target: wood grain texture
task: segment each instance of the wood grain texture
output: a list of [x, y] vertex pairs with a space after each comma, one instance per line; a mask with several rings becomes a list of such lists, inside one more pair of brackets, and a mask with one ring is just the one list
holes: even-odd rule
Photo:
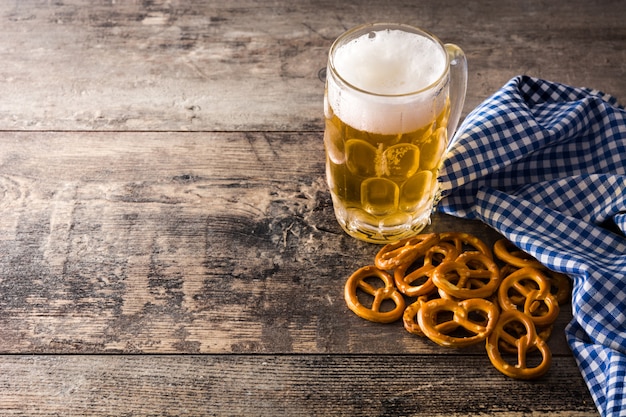
[[[536, 383], [519, 382], [503, 377], [490, 365], [482, 345], [460, 351], [442, 348], [407, 333], [399, 323], [384, 325], [365, 322], [348, 311], [341, 296], [346, 277], [358, 267], [370, 262], [378, 248], [344, 236], [334, 220], [328, 196], [322, 183], [321, 142], [317, 133], [164, 133], [0, 132], [3, 149], [0, 172], [3, 216], [0, 220], [0, 325], [3, 330], [0, 361], [0, 414], [5, 415], [160, 415], [164, 416], [211, 415], [447, 415], [475, 413], [506, 416], [567, 410], [563, 415], [594, 416], [593, 405], [561, 332], [572, 313], [564, 309], [550, 341], [555, 361], [547, 377]], [[482, 237], [491, 244], [498, 236], [483, 224], [435, 215], [430, 231], [464, 230]], [[176, 353], [185, 355], [152, 356], [145, 353]], [[187, 356], [196, 353], [220, 353], [224, 355]], [[500, 399], [502, 387], [513, 394]]]
[[[208, 353], [249, 352], [280, 353], [374, 352], [397, 353], [438, 351], [437, 347], [417, 340], [403, 330], [401, 325], [383, 326], [364, 322], [348, 311], [342, 298], [344, 281], [355, 269], [371, 263], [379, 247], [359, 242], [345, 235], [336, 223], [323, 177], [323, 145], [318, 133], [86, 133], [0, 132], [3, 151], [0, 161], [0, 207], [4, 214], [0, 219], [0, 298], [0, 324], [4, 330], [0, 351], [7, 353], [43, 352]], [[499, 236], [482, 223], [437, 215], [428, 231], [468, 231], [491, 243]], [[569, 354], [561, 333], [571, 313], [565, 308], [553, 342], [556, 353]]]
[[[598, 416], [562, 333], [572, 314], [565, 306], [549, 342], [555, 358], [550, 372], [538, 381], [522, 382], [503, 377], [491, 366], [482, 346], [452, 351], [410, 335], [398, 323], [383, 325], [363, 321], [347, 310], [341, 294], [346, 277], [371, 260], [379, 247], [348, 238], [336, 223], [324, 178], [322, 131], [323, 72], [330, 43], [346, 29], [365, 22], [395, 21], [423, 27], [464, 48], [471, 68], [465, 114], [514, 76], [524, 74], [605, 91], [626, 102], [626, 6], [622, 0], [520, 1], [480, 0], [461, 4], [453, 0], [332, 2], [153, 0], [0, 1], [0, 344], [0, 416], [185, 416], [198, 415], [539, 416]], [[493, 243], [499, 236], [484, 224], [436, 214], [428, 231], [467, 231]]]
[[623, 99], [626, 95], [626, 73], [623, 64], [626, 60], [626, 8], [622, 0], [582, 0], [559, 2], [536, 0], [523, 2], [486, 0], [461, 5], [454, 0], [397, 1], [390, 3], [370, 0], [347, 4], [331, 1], [265, 2], [253, 0], [232, 2], [212, 1], [74, 1], [54, 2], [25, 0], [0, 3], [0, 129], [59, 130], [321, 130], [323, 84], [318, 74], [325, 68], [328, 49], [335, 37], [351, 26], [374, 21], [397, 21], [429, 29], [445, 41], [459, 44], [468, 55], [470, 74], [465, 114], [514, 76], [525, 74], [574, 85], [600, 89]]
[[593, 417], [598, 416], [570, 357], [556, 359], [550, 376], [534, 382], [518, 382], [498, 374], [483, 357], [462, 357], [466, 365], [461, 373], [453, 359], [439, 356], [408, 355], [404, 356], [338, 355], [275, 356], [271, 355], [135, 356], [92, 356], [73, 355], [52, 357], [0, 356], [0, 414], [8, 416], [229, 416], [386, 416], [427, 416], [431, 417], [481, 415], [505, 417], [530, 416]]

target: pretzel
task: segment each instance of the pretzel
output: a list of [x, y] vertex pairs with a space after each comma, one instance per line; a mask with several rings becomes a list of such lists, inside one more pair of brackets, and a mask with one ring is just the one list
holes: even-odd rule
[[542, 326], [548, 325], [554, 322], [559, 312], [558, 302], [555, 296], [551, 294], [549, 281], [541, 272], [533, 268], [525, 267], [514, 272], [505, 278], [502, 282], [498, 291], [498, 300], [500, 305], [503, 310], [517, 310], [522, 307], [524, 313], [529, 316], [535, 325]]
[[[510, 264], [505, 264], [501, 269], [501, 281], [504, 281], [508, 276], [521, 269]], [[508, 294], [509, 301], [519, 307], [523, 305], [525, 301], [525, 297], [521, 294], [517, 292], [513, 293]], [[530, 290], [537, 287], [532, 287], [528, 289]]]
[[428, 295], [423, 295], [418, 297], [416, 301], [411, 304], [407, 306], [403, 314], [403, 324], [405, 329], [410, 333], [423, 337], [426, 337], [419, 325], [417, 316], [421, 306], [432, 298], [430, 298], [433, 294]]
[[[354, 272], [348, 279], [344, 288], [344, 298], [349, 308], [360, 317], [370, 321], [382, 323], [389, 323], [395, 321], [401, 317], [405, 308], [405, 302], [401, 293], [395, 288], [392, 277], [386, 272], [379, 269], [374, 266], [365, 266]], [[359, 301], [357, 291], [359, 289], [374, 297], [371, 307], [368, 308]], [[390, 311], [380, 311], [383, 301], [390, 299], [396, 306]], [[376, 287], [370, 284], [365, 280], [368, 278], [377, 278], [383, 281], [384, 286], [380, 287]]]
[[[566, 303], [570, 297], [571, 289], [569, 277], [565, 274], [559, 273], [543, 267], [540, 271], [547, 278], [550, 283], [551, 290], [550, 291], [557, 299], [558, 304], [562, 305]], [[506, 264], [501, 268], [500, 268], [502, 280], [512, 273], [521, 268], [516, 267], [510, 264]], [[509, 297], [512, 299], [515, 297]]]
[[434, 232], [429, 234], [421, 234], [414, 237], [406, 238], [394, 243], [388, 244], [382, 247], [376, 255], [374, 263], [380, 270], [391, 270], [400, 266], [412, 263], [416, 259], [424, 254], [428, 249], [439, 241], [439, 236]]
[[544, 269], [544, 266], [535, 258], [525, 252], [520, 250], [511, 242], [506, 239], [500, 239], [494, 243], [493, 251], [497, 258], [505, 262], [518, 268], [531, 267], [539, 269]]
[[[452, 300], [439, 298], [428, 301], [422, 304], [417, 313], [418, 322], [421, 330], [430, 340], [442, 346], [459, 348], [475, 344], [486, 339], [495, 326], [498, 319], [499, 310], [493, 303], [480, 298], [468, 299], [457, 302]], [[469, 335], [456, 335], [452, 334], [460, 327]], [[441, 320], [441, 316], [447, 316], [451, 311], [452, 315], [451, 320]]]
[[411, 304], [407, 306], [403, 314], [403, 326], [409, 333], [424, 337], [426, 336], [421, 329], [417, 320], [417, 314], [423, 303], [427, 302], [427, 296], [424, 295], [417, 298], [417, 300]]
[[[545, 374], [550, 367], [551, 353], [546, 342], [552, 331], [554, 322], [559, 312], [559, 305], [567, 300], [571, 289], [569, 278], [565, 275], [548, 270], [534, 258], [520, 250], [507, 239], [498, 240], [491, 250], [482, 240], [468, 233], [447, 232], [422, 234], [383, 246], [376, 254], [373, 265], [360, 268], [349, 277], [344, 287], [344, 297], [349, 308], [360, 317], [374, 322], [389, 323], [402, 317], [403, 325], [408, 332], [428, 338], [439, 345], [456, 348], [466, 347], [485, 340], [488, 355], [494, 367], [507, 376], [522, 379], [532, 379]], [[517, 363], [512, 365], [502, 355], [517, 355]], [[528, 355], [536, 351], [540, 357], [540, 364], [536, 359], [529, 363]], [[417, 299], [406, 307], [405, 296]], [[365, 303], [366, 293], [372, 299], [370, 303]], [[494, 260], [505, 263], [500, 269]], [[382, 285], [374, 285], [373, 280], [382, 281]]]
[[[520, 322], [516, 321], [512, 321], [507, 324], [507, 328], [505, 330], [511, 335], [519, 338], [526, 334], [526, 330], [524, 325]], [[539, 328], [540, 327], [535, 326], [535, 330], [538, 337], [547, 342], [551, 335], [553, 330], [554, 325], [551, 325]], [[503, 339], [499, 339], [499, 347], [500, 351], [508, 353], [517, 353], [517, 348], [515, 345], [511, 345]], [[535, 349], [534, 348], [530, 348], [529, 352]]]
[[[551, 352], [546, 342], [537, 335], [535, 327], [530, 317], [516, 310], [509, 310], [502, 313], [495, 327], [487, 339], [486, 344], [487, 353], [491, 362], [496, 369], [508, 377], [519, 379], [530, 379], [537, 378], [545, 374], [549, 369], [551, 362]], [[508, 346], [516, 347], [517, 359], [516, 364], [512, 365], [505, 360], [500, 351], [501, 342]], [[529, 367], [527, 355], [533, 350], [538, 350], [542, 357], [541, 361], [537, 366]], [[525, 327], [525, 331], [521, 335], [516, 331], [511, 333], [509, 329], [512, 323], [518, 323]]]
[[500, 274], [499, 269], [495, 263], [485, 255], [479, 252], [465, 252], [458, 256], [456, 260], [452, 262], [445, 262], [439, 265], [432, 273], [432, 281], [443, 293], [460, 299], [477, 298], [486, 298], [492, 295], [496, 290], [500, 282]]
[[[404, 264], [395, 269], [394, 274], [394, 279], [396, 286], [400, 292], [410, 297], [416, 297], [430, 293], [435, 290], [435, 285], [432, 280], [432, 273], [438, 264], [454, 259], [459, 255], [456, 249], [453, 245], [446, 243], [440, 243], [429, 248], [424, 255], [422, 266], [407, 274], [407, 270], [416, 262]], [[419, 284], [413, 284], [417, 282], [422, 282]]]
[[491, 249], [480, 239], [473, 235], [467, 233], [453, 232], [447, 232], [439, 234], [440, 241], [445, 242], [449, 242], [455, 245], [460, 254], [464, 252], [464, 246], [468, 246], [483, 254], [489, 258], [493, 260], [493, 255]]

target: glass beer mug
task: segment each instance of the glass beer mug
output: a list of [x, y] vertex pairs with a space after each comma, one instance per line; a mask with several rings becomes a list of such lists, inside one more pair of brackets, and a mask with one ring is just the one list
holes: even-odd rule
[[405, 25], [380, 23], [359, 26], [341, 35], [332, 45], [329, 53], [324, 100], [326, 168], [326, 177], [337, 221], [349, 235], [368, 242], [387, 243], [417, 234], [428, 224], [438, 195], [438, 171], [450, 146], [449, 140], [456, 129], [464, 103], [467, 81], [467, 65], [465, 55], [458, 46], [443, 43], [434, 36], [422, 30]]

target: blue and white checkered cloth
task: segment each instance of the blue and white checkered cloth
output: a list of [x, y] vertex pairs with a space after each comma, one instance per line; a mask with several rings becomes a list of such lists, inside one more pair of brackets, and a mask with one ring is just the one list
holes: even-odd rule
[[515, 77], [467, 116], [455, 135], [456, 142], [439, 174], [444, 198], [436, 208], [440, 211], [461, 217], [481, 219], [552, 270], [568, 274], [573, 280], [573, 318], [566, 328], [566, 336], [600, 414], [605, 417], [626, 416], [626, 237], [626, 111], [614, 98], [596, 90], [572, 87], [526, 76]]

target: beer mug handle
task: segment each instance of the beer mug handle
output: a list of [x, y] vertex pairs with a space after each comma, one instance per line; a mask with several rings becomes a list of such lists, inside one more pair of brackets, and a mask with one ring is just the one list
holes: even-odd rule
[[447, 152], [451, 149], [456, 141], [454, 134], [460, 119], [464, 104], [466, 94], [468, 73], [467, 66], [467, 60], [465, 54], [457, 45], [451, 44], [444, 44], [449, 58], [450, 72], [450, 85], [449, 92], [451, 108], [448, 123], [448, 137], [450, 141], [448, 145]]

